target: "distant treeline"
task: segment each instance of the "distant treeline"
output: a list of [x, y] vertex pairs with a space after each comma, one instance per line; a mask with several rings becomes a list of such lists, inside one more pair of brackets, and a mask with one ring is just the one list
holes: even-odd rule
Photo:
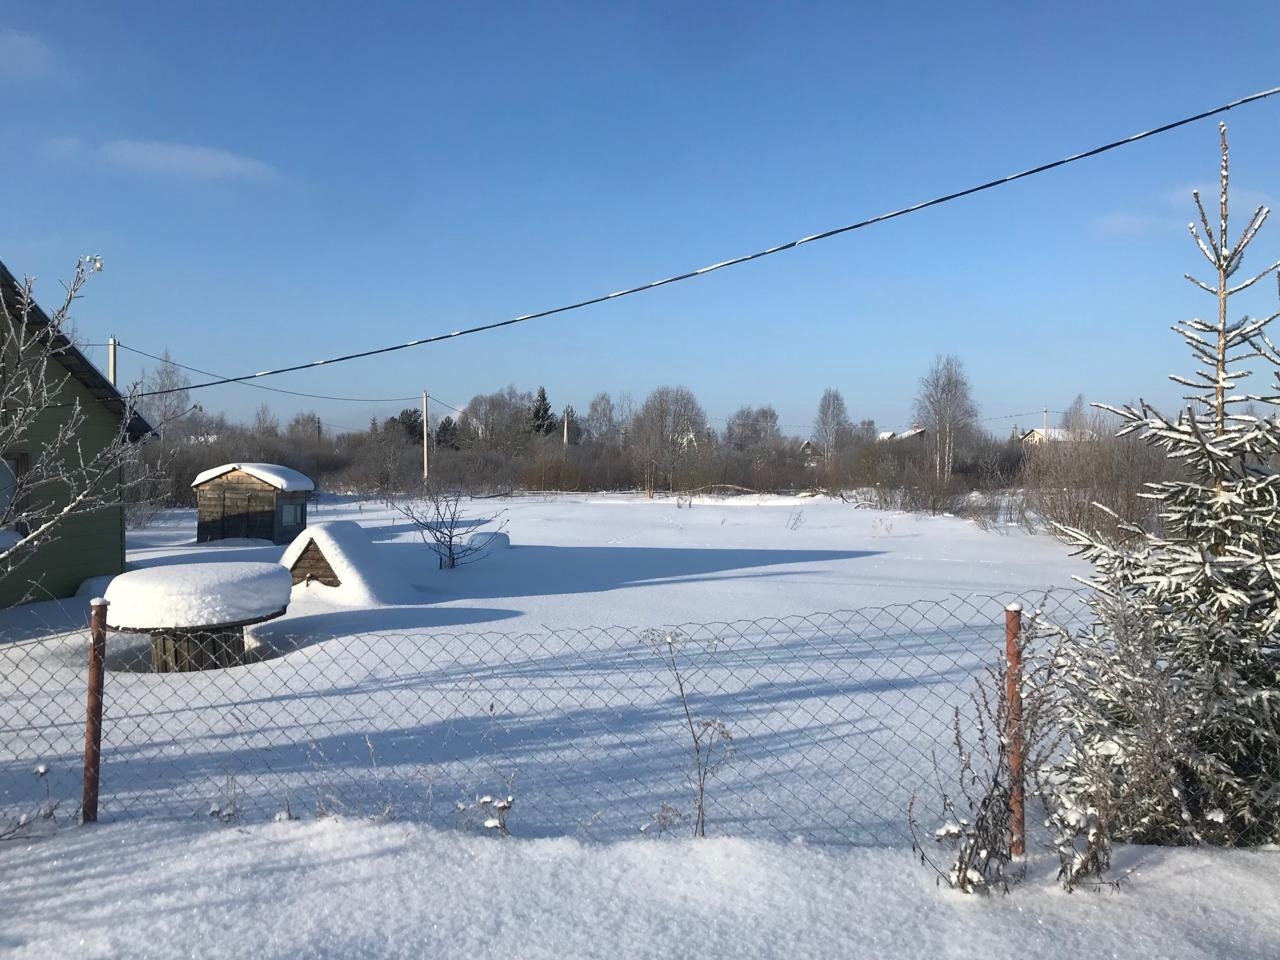
[[[518, 491], [641, 491], [677, 493], [728, 487], [761, 492], [824, 490], [869, 501], [877, 506], [916, 511], [966, 513], [982, 519], [1062, 522], [1124, 536], [1123, 523], [1149, 527], [1150, 512], [1139, 493], [1144, 482], [1162, 478], [1168, 469], [1162, 456], [1138, 443], [1110, 436], [1105, 421], [1077, 399], [1050, 443], [1027, 445], [1016, 435], [996, 436], [982, 429], [958, 360], [940, 357], [921, 384], [915, 407], [917, 427], [898, 436], [878, 435], [872, 420], [852, 421], [838, 389], [823, 391], [809, 436], [784, 435], [772, 406], [742, 407], [720, 426], [712, 425], [692, 391], [675, 385], [656, 388], [638, 406], [625, 396], [596, 395], [583, 415], [569, 407], [557, 414], [543, 388], [533, 392], [510, 388], [474, 397], [465, 409], [434, 420], [426, 441], [432, 483], [478, 495]], [[274, 462], [306, 472], [322, 490], [392, 498], [413, 493], [423, 485], [422, 411], [407, 408], [394, 418], [371, 421], [364, 431], [333, 432], [314, 413], [299, 413], [283, 426], [265, 405], [248, 426], [190, 409], [180, 392], [164, 396], [166, 408], [146, 411], [162, 429], [145, 454], [162, 478], [150, 492], [153, 503], [192, 506], [191, 479], [202, 470], [225, 462]], [[162, 371], [166, 386], [172, 386], [176, 374]], [[1102, 501], [1117, 517], [1094, 508]]]

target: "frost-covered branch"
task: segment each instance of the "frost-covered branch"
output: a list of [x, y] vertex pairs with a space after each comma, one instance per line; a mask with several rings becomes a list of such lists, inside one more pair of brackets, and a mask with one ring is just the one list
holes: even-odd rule
[[[4, 337], [0, 360], [0, 538], [0, 578], [12, 578], [40, 547], [59, 537], [67, 518], [119, 506], [126, 491], [146, 481], [145, 471], [134, 470], [139, 447], [130, 433], [134, 404], [126, 397], [113, 435], [101, 443], [87, 440], [92, 412], [80, 398], [67, 363], [85, 362], [76, 352], [69, 334], [70, 312], [93, 273], [101, 269], [100, 257], [80, 260], [57, 309], [48, 317], [37, 307], [31, 279], [3, 283], [0, 293], [0, 336]], [[40, 585], [32, 582], [26, 594], [31, 595]]]

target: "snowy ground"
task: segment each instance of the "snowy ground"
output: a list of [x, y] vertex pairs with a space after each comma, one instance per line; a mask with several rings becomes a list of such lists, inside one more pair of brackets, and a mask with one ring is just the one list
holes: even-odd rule
[[[516, 793], [523, 836], [630, 837], [668, 803], [690, 814], [688, 735], [673, 676], [641, 628], [683, 623], [678, 664], [694, 714], [726, 723], [736, 755], [717, 772], [710, 816], [719, 834], [844, 843], [901, 842], [907, 802], [949, 748], [951, 711], [1002, 644], [1003, 599], [970, 596], [1013, 592], [1032, 597], [1084, 570], [1056, 542], [1015, 528], [992, 532], [955, 518], [881, 513], [826, 499], [756, 497], [694, 502], [597, 495], [472, 502], [475, 524], [496, 513], [514, 545], [454, 571], [442, 571], [409, 523], [376, 503], [328, 501], [312, 514], [312, 523], [353, 518], [372, 536], [372, 572], [400, 602], [370, 605], [368, 589], [296, 586], [287, 616], [250, 628], [253, 641], [283, 656], [235, 669], [178, 675], [138, 672], [150, 647], [146, 634], [113, 633], [109, 641], [102, 816], [202, 815], [213, 806], [264, 819], [285, 808], [366, 813], [392, 807], [399, 816], [445, 825], [470, 822], [474, 812], [457, 808], [480, 793]], [[17, 712], [0, 765], [0, 809], [34, 804], [45, 785], [28, 772], [35, 763], [47, 763], [53, 796], [75, 803], [83, 698], [83, 630], [51, 635], [35, 621], [83, 623], [83, 601], [60, 608], [46, 604], [7, 615], [10, 629], [46, 635], [0, 648], [11, 667], [0, 680], [9, 713]], [[194, 546], [190, 512], [131, 535], [130, 564], [153, 577], [169, 564], [185, 583], [196, 564], [278, 560], [285, 548], [254, 543]]]
[[[411, 613], [401, 609], [366, 613], [357, 625], [361, 630], [482, 626], [507, 632], [611, 624], [640, 625], [749, 619], [906, 603], [957, 595], [1036, 591], [1064, 583], [1089, 569], [1048, 536], [1030, 536], [1021, 526], [1004, 526], [990, 532], [962, 519], [860, 509], [828, 498], [751, 496], [695, 501], [693, 507], [678, 508], [674, 499], [621, 495], [557, 495], [471, 502], [467, 512], [477, 522], [498, 515], [514, 547], [453, 571], [441, 572], [408, 522], [376, 502], [326, 499], [308, 515], [311, 522], [345, 519], [358, 521], [380, 545], [390, 565], [423, 591], [426, 606]], [[129, 537], [130, 561], [140, 566], [193, 560], [275, 560], [284, 552], [282, 547], [191, 547], [195, 517], [188, 511]], [[296, 620], [331, 606], [305, 592], [297, 593], [288, 618]]]
[[1009, 897], [969, 898], [938, 888], [903, 850], [829, 848], [729, 839], [584, 844], [571, 839], [505, 841], [397, 823], [377, 824], [324, 820], [237, 828], [137, 823], [68, 830], [48, 841], [0, 849], [0, 954], [17, 958], [391, 958], [714, 958], [871, 957], [892, 960], [1091, 957], [1239, 960], [1274, 957], [1280, 937], [1280, 853], [1122, 850], [1119, 865], [1133, 872], [1118, 893], [1061, 893], [1041, 868]]
[[[1275, 955], [1276, 854], [1124, 851], [1137, 872], [1120, 895], [1069, 897], [1055, 890], [1045, 862], [1011, 900], [969, 901], [938, 889], [905, 849], [904, 805], [949, 741], [948, 714], [1001, 644], [1002, 595], [1033, 598], [1087, 570], [1054, 541], [1013, 528], [985, 530], [958, 518], [890, 514], [829, 500], [773, 497], [677, 503], [624, 496], [565, 496], [474, 502], [475, 518], [500, 511], [513, 545], [459, 570], [442, 572], [409, 525], [376, 503], [328, 498], [310, 520], [357, 520], [374, 539], [375, 575], [397, 601], [368, 605], [368, 592], [296, 586], [287, 616], [251, 629], [258, 643], [283, 655], [231, 670], [163, 676], [137, 671], [147, 640], [113, 632], [109, 641], [101, 826], [73, 828], [84, 699], [85, 599], [0, 613], [0, 814], [31, 806], [47, 783], [65, 825], [50, 837], [0, 844], [0, 949], [21, 956], [673, 956], [936, 956], [1073, 955], [1246, 957]], [[636, 836], [665, 802], [690, 812], [689, 743], [671, 677], [640, 628], [686, 623], [680, 661], [694, 714], [724, 720], [738, 752], [710, 782], [708, 841]], [[285, 548], [255, 543], [194, 546], [192, 513], [175, 512], [129, 538], [131, 566], [279, 559]], [[511, 841], [479, 834], [478, 793], [515, 794]], [[286, 806], [303, 822], [268, 822]]]

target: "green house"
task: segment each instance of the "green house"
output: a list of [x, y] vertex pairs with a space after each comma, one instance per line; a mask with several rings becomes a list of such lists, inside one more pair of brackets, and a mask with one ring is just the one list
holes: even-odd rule
[[[62, 333], [51, 329], [49, 315], [32, 303], [25, 315], [26, 344], [38, 343], [49, 358], [41, 371], [49, 391], [43, 404], [28, 404], [27, 410], [39, 410], [28, 427], [16, 428], [25, 393], [13, 387], [25, 368], [19, 355], [22, 286], [0, 261], [0, 292], [13, 325], [0, 323], [4, 343], [0, 355], [0, 377], [9, 378], [0, 385], [0, 507], [5, 523], [0, 532], [0, 544], [11, 543], [27, 532], [18, 516], [46, 516], [72, 505], [74, 483], [41, 476], [41, 466], [50, 462], [47, 450], [67, 428], [78, 405], [84, 416], [62, 449], [74, 449], [76, 461], [104, 451], [124, 433], [130, 442], [138, 442], [152, 432], [149, 424], [129, 408], [121, 394]], [[51, 535], [17, 565], [0, 562], [0, 608], [21, 602], [72, 596], [85, 578], [122, 572], [125, 564], [124, 508], [120, 500], [122, 475], [118, 466], [98, 476], [89, 510], [75, 507], [51, 529]], [[42, 477], [27, 488], [18, 477]]]

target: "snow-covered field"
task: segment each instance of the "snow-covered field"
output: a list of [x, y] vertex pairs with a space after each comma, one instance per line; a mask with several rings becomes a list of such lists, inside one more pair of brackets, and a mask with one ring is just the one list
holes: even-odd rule
[[[1051, 539], [949, 518], [884, 513], [826, 499], [759, 497], [695, 501], [692, 507], [631, 496], [551, 496], [471, 503], [477, 521], [499, 512], [512, 545], [445, 572], [404, 519], [373, 502], [323, 499], [310, 521], [356, 520], [374, 542], [358, 554], [365, 582], [295, 587], [287, 616], [250, 628], [253, 641], [278, 656], [238, 668], [177, 676], [139, 672], [148, 638], [114, 633], [109, 640], [101, 826], [0, 848], [0, 916], [0, 946], [28, 956], [111, 955], [537, 956], [802, 955], [979, 956], [1095, 951], [1124, 956], [1262, 956], [1277, 927], [1224, 887], [1243, 881], [1275, 900], [1274, 855], [1136, 854], [1135, 893], [1108, 897], [1059, 896], [1037, 861], [1031, 890], [1006, 903], [963, 904], [911, 865], [904, 834], [905, 801], [931, 779], [932, 757], [949, 753], [948, 714], [1000, 646], [1003, 600], [1036, 597], [1088, 570]], [[36, 604], [0, 616], [0, 815], [38, 801], [45, 786], [73, 810], [83, 723], [86, 596], [68, 604]], [[707, 787], [708, 841], [652, 837], [663, 803], [690, 814], [691, 747], [675, 680], [645, 628], [677, 625], [678, 662], [694, 715], [723, 721], [736, 748]], [[194, 546], [194, 516], [177, 511], [129, 538], [131, 566], [279, 560], [285, 548], [255, 543]], [[481, 835], [479, 794], [512, 795], [511, 842]], [[268, 822], [286, 808], [304, 822]], [[352, 821], [379, 812], [379, 825]], [[1065, 616], [1071, 597], [1051, 602]]]
[[[829, 499], [756, 497], [694, 502], [597, 495], [476, 501], [468, 506], [478, 532], [504, 524], [511, 543], [455, 570], [442, 570], [411, 524], [376, 503], [328, 501], [312, 512], [312, 524], [355, 521], [320, 539], [342, 569], [342, 587], [296, 586], [287, 616], [249, 628], [250, 641], [281, 656], [239, 668], [180, 675], [146, 673], [147, 634], [113, 633], [109, 641], [102, 816], [204, 813], [213, 805], [267, 819], [279, 810], [378, 811], [449, 825], [469, 816], [457, 806], [483, 792], [519, 795], [515, 822], [526, 836], [629, 837], [667, 804], [689, 813], [689, 738], [677, 685], [683, 683], [695, 716], [724, 722], [735, 754], [718, 770], [709, 815], [717, 833], [848, 843], [900, 842], [909, 796], [930, 774], [935, 753], [949, 754], [949, 716], [1002, 643], [1003, 596], [1035, 597], [1084, 570], [1057, 543], [1014, 528], [994, 533], [955, 518], [880, 513]], [[74, 801], [83, 706], [84, 630], [50, 631], [37, 623], [83, 624], [83, 600], [6, 613], [8, 629], [47, 635], [3, 648], [12, 666], [0, 684], [19, 719], [10, 733], [0, 804], [31, 805], [45, 785], [21, 774], [24, 765], [46, 762], [53, 795]], [[129, 579], [157, 580], [168, 566], [183, 585], [207, 562], [211, 573], [281, 558], [283, 547], [254, 543], [194, 546], [191, 513], [180, 513], [131, 536]], [[645, 628], [685, 624], [675, 636], [679, 682]], [[165, 603], [133, 616], [161, 618]]]

